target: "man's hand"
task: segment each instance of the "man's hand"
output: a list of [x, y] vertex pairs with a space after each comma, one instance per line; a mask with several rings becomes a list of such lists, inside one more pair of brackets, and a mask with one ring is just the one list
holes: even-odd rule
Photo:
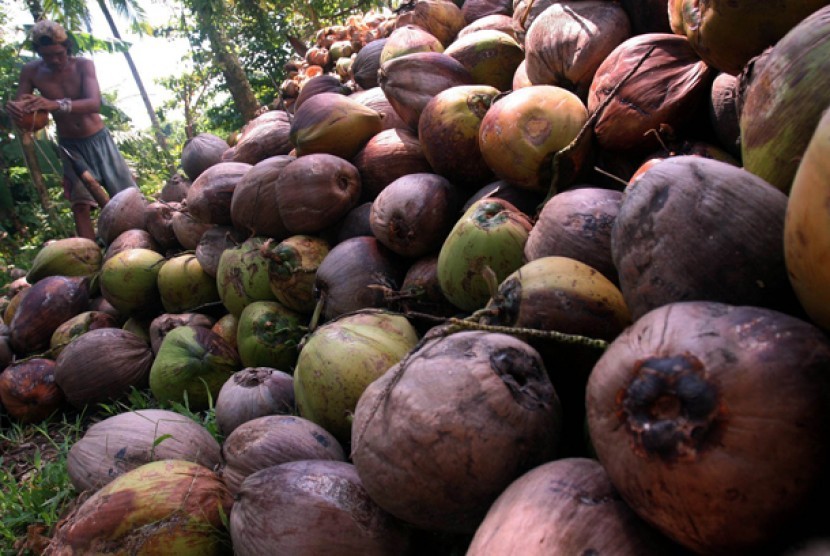
[[27, 94], [22, 96], [20, 100], [24, 111], [32, 113], [39, 110], [43, 110], [48, 112], [52, 112], [58, 109], [58, 104], [57, 102], [38, 95]]

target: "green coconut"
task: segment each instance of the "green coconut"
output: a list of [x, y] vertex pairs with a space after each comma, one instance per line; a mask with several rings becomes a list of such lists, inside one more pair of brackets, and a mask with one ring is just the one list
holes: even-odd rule
[[316, 329], [303, 346], [294, 373], [294, 394], [299, 414], [304, 418], [316, 423], [330, 432], [346, 446], [351, 440], [351, 416], [361, 395], [367, 386], [404, 357], [418, 342], [417, 332], [404, 316], [396, 313], [376, 311], [366, 311], [343, 316]]
[[217, 280], [205, 272], [196, 256], [192, 253], [174, 257], [166, 261], [158, 272], [157, 284], [164, 310], [170, 313], [175, 313], [193, 310], [202, 306], [220, 300], [216, 281]]
[[227, 249], [222, 253], [217, 267], [216, 282], [220, 299], [230, 313], [238, 317], [246, 305], [254, 301], [267, 300], [276, 300], [269, 283], [268, 262], [260, 250], [267, 238], [254, 237], [247, 240], [238, 246]]
[[125, 315], [149, 315], [157, 312], [161, 305], [161, 300], [157, 285], [157, 278], [160, 270], [165, 260], [162, 255], [149, 249], [138, 248], [123, 251], [113, 256], [104, 263], [101, 270], [100, 281], [102, 295], [116, 310]]
[[38, 251], [26, 276], [27, 282], [33, 284], [39, 280], [53, 275], [68, 276], [88, 276], [100, 270], [102, 262], [102, 252], [96, 242], [90, 239], [78, 237], [70, 237], [50, 242]]
[[237, 349], [243, 365], [247, 367], [270, 367], [290, 373], [298, 357], [298, 346], [307, 329], [301, 325], [300, 315], [275, 301], [257, 301], [246, 306], [240, 315], [237, 326]]
[[501, 91], [511, 90], [514, 75], [518, 67], [524, 59], [524, 52], [518, 41], [507, 33], [492, 29], [482, 29], [460, 37], [447, 47], [443, 53], [458, 60], [472, 75], [474, 83], [489, 85]]
[[450, 232], [440, 250], [437, 265], [439, 285], [446, 298], [459, 309], [470, 312], [484, 307], [500, 282], [523, 265], [523, 249], [532, 226], [527, 217], [507, 201], [494, 198], [484, 198], [471, 205]]
[[215, 400], [224, 382], [234, 373], [242, 368], [239, 356], [219, 335], [206, 328], [189, 326], [183, 326], [171, 330], [164, 338], [150, 370], [149, 383], [153, 395], [160, 402], [182, 402], [186, 397], [191, 410], [199, 410], [208, 408], [211, 400]]
[[268, 272], [271, 289], [277, 301], [290, 309], [303, 313], [313, 312], [316, 302], [313, 291], [316, 272], [318, 267], [329, 251], [329, 244], [322, 238], [305, 235], [294, 235], [274, 245], [267, 243], [262, 247], [262, 254], [268, 261]]
[[50, 546], [54, 554], [145, 555], [166, 553], [181, 556], [207, 556], [224, 554], [227, 540], [224, 534], [223, 520], [229, 515], [233, 500], [219, 474], [199, 464], [181, 460], [163, 460], [145, 464], [116, 478], [96, 492], [60, 523]]
[[830, 105], [830, 5], [816, 12], [802, 21], [774, 46], [767, 57], [761, 70], [752, 81], [746, 93], [740, 117], [742, 159], [745, 169], [762, 178], [785, 193], [789, 192], [801, 159], [824, 110]]
[[64, 347], [76, 338], [89, 331], [101, 328], [118, 328], [118, 323], [115, 317], [107, 313], [100, 311], [85, 311], [69, 319], [55, 329], [52, 335], [50, 343], [50, 349], [51, 357], [55, 359], [59, 356]]

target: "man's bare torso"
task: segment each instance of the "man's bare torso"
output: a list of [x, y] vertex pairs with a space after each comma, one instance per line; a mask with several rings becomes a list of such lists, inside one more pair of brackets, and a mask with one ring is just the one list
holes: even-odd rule
[[[70, 56], [67, 63], [61, 70], [56, 72], [49, 68], [45, 62], [38, 60], [31, 62], [24, 67], [23, 74], [30, 78], [31, 85], [36, 89], [46, 98], [54, 100], [65, 98], [74, 99], [85, 98], [89, 93], [83, 90], [85, 72], [94, 71], [91, 60], [83, 58]], [[52, 112], [59, 136], [66, 138], [82, 138], [90, 136], [103, 129], [104, 123], [99, 113], [68, 113]]]

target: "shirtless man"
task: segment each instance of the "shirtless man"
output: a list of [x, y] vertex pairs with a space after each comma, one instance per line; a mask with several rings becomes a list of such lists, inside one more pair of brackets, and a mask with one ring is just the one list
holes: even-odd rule
[[[42, 20], [34, 25], [31, 35], [34, 49], [41, 59], [28, 63], [22, 68], [15, 100], [23, 102], [8, 103], [7, 109], [14, 118], [19, 118], [26, 112], [41, 110], [51, 112], [56, 125], [60, 145], [85, 162], [92, 174], [111, 196], [127, 188], [136, 186], [125, 160], [118, 151], [100, 115], [101, 95], [93, 62], [85, 58], [73, 56], [70, 50], [71, 43], [63, 27], [54, 22]], [[91, 208], [98, 205], [75, 172], [65, 153], [61, 152], [64, 176], [63, 181], [65, 195], [70, 201], [78, 236], [95, 240], [95, 232], [91, 217]], [[40, 94], [32, 94], [36, 89]]]

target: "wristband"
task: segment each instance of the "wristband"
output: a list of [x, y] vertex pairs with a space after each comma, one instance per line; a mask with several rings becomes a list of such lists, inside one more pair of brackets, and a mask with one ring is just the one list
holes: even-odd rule
[[58, 107], [57, 112], [70, 113], [72, 109], [72, 103], [71, 99], [67, 98], [57, 99]]

